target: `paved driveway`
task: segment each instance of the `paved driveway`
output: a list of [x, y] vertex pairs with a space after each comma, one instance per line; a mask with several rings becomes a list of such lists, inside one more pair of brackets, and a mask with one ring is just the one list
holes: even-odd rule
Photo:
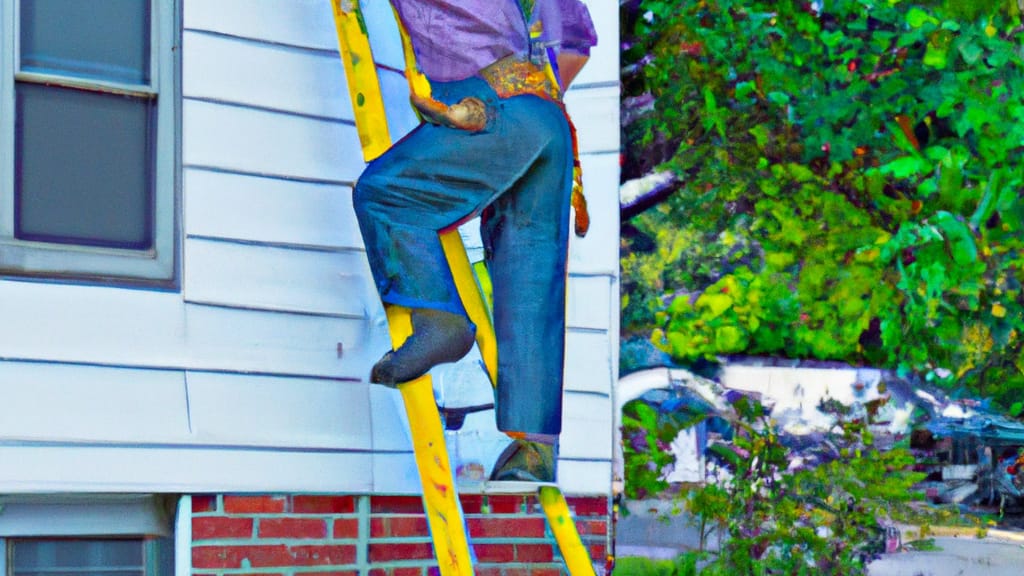
[[[1024, 534], [1011, 534], [1005, 539], [987, 538], [982, 541], [970, 536], [941, 536], [935, 538], [935, 544], [943, 550], [917, 552], [903, 552], [885, 556], [869, 565], [869, 576], [1024, 576]], [[686, 514], [673, 515], [665, 520], [671, 509], [670, 503], [653, 501], [629, 502], [630, 515], [619, 519], [616, 531], [616, 552], [619, 557], [640, 556], [655, 559], [671, 559], [686, 549], [695, 549], [698, 544], [698, 531], [688, 523]]]
[[968, 537], [937, 537], [934, 542], [941, 550], [917, 552], [904, 552], [886, 556], [872, 563], [869, 567], [869, 576], [1021, 576], [1024, 572], [1024, 547], [1019, 543], [988, 539], [980, 540]]

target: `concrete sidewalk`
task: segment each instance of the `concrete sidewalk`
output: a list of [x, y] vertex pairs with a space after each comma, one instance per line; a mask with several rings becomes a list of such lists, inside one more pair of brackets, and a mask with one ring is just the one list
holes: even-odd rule
[[[672, 559], [684, 551], [697, 549], [699, 545], [699, 530], [691, 524], [689, 516], [684, 513], [672, 514], [672, 503], [658, 500], [628, 501], [629, 516], [620, 516], [616, 526], [616, 555], [620, 557], [635, 556], [657, 559]], [[708, 546], [713, 549], [717, 546], [717, 540], [712, 539]]]
[[868, 576], [1019, 576], [1024, 573], [1024, 549], [1019, 543], [990, 539], [979, 539], [971, 537], [946, 537], [935, 537], [935, 544], [940, 550], [913, 552], [903, 552], [884, 556], [868, 566]]

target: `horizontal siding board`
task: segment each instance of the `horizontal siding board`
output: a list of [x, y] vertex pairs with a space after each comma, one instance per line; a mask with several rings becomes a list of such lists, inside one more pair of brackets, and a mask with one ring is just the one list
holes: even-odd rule
[[559, 484], [564, 494], [569, 495], [607, 495], [611, 493], [612, 465], [610, 461], [586, 461], [559, 459], [558, 472]]
[[376, 493], [391, 494], [410, 494], [417, 495], [422, 494], [422, 488], [418, 474], [413, 453], [411, 451], [406, 453], [374, 453], [372, 467], [372, 491]]
[[[597, 461], [560, 459], [558, 465], [558, 483], [564, 494], [577, 496], [592, 495], [607, 495], [611, 493], [612, 461], [595, 460]], [[381, 493], [421, 495], [422, 491], [416, 471], [413, 453], [406, 454], [375, 454], [373, 460], [373, 491]]]
[[353, 182], [364, 167], [358, 136], [354, 125], [242, 107], [186, 99], [184, 103], [183, 124], [183, 155], [185, 165], [213, 167], [225, 170], [331, 182]]
[[188, 413], [183, 372], [0, 361], [0, 440], [122, 442], [136, 444], [182, 442], [189, 440]]
[[398, 28], [396, 24], [394, 13], [388, 0], [361, 0], [360, 5], [370, 41], [374, 59], [379, 64], [398, 69], [404, 69], [404, 58]]
[[187, 263], [184, 285], [186, 301], [262, 309], [319, 314], [344, 315], [359, 318], [366, 317], [377, 298], [364, 252], [338, 252], [248, 245], [191, 238], [185, 241], [185, 256]]
[[409, 96], [409, 87], [405, 76], [397, 72], [386, 70], [380, 70], [380, 80], [385, 108], [387, 112], [389, 133], [393, 142], [397, 141], [421, 123], [410, 103]]
[[618, 151], [620, 147], [619, 116], [619, 90], [618, 86], [571, 90], [565, 94], [565, 100], [568, 110], [576, 126], [579, 140], [579, 149], [582, 154], [597, 152]]
[[583, 238], [570, 235], [569, 269], [571, 273], [588, 274], [606, 274], [617, 278], [619, 271], [619, 244], [620, 240], [619, 203], [618, 183], [620, 178], [619, 157], [617, 153], [586, 155], [581, 158], [584, 184], [584, 193], [588, 203], [588, 212], [591, 217], [591, 224], [587, 235]]
[[97, 493], [179, 492], [188, 493], [252, 492], [368, 492], [371, 488], [372, 454], [364, 452], [279, 451], [181, 447], [143, 448], [63, 445], [59, 446], [15, 445], [0, 445], [0, 462], [18, 463], [0, 467], [0, 492], [8, 494], [50, 492]]
[[340, 58], [330, 53], [304, 51], [278, 45], [261, 43], [195, 32], [185, 32], [183, 36], [182, 91], [184, 97], [225, 101], [330, 118], [352, 120], [353, 114]]
[[[182, 303], [182, 294], [101, 287], [0, 281], [0, 339], [0, 348], [7, 359], [51, 361], [121, 366], [244, 372], [336, 378], [365, 378], [369, 359], [364, 347], [373, 345], [373, 338], [386, 338], [385, 330], [370, 331], [365, 320], [231, 309]], [[343, 358], [338, 359], [337, 344], [343, 344]]]
[[187, 169], [184, 173], [185, 215], [186, 235], [260, 242], [344, 249], [362, 249], [363, 243], [352, 207], [352, 189], [346, 186], [300, 182], [246, 175]]
[[372, 446], [375, 451], [404, 451], [411, 450], [412, 444], [406, 414], [400, 392], [380, 385], [371, 385], [369, 392], [370, 411], [368, 419], [372, 434]]
[[[368, 371], [368, 359], [362, 350], [371, 337], [365, 320], [286, 314], [188, 304], [185, 308], [186, 338], [188, 346], [187, 367], [196, 369], [213, 368], [224, 371], [252, 372], [301, 376], [314, 375], [340, 378], [363, 379]], [[339, 343], [344, 351], [342, 358], [338, 358]]]
[[183, 322], [181, 296], [177, 293], [40, 283], [0, 281], [0, 340], [0, 348], [5, 358], [159, 367], [180, 367], [183, 354]]
[[368, 450], [372, 447], [367, 416], [369, 409], [369, 393], [367, 384], [291, 378], [188, 372], [189, 402], [194, 442], [206, 445], [247, 445], [292, 448], [323, 448]]
[[186, 0], [183, 12], [183, 22], [185, 29], [210, 31], [230, 35], [321, 50], [338, 50], [337, 39], [330, 3], [326, 0]]
[[567, 392], [563, 401], [563, 427], [560, 443], [560, 458], [612, 459], [612, 402], [611, 397]]
[[570, 391], [609, 394], [614, 381], [611, 350], [615, 340], [611, 334], [600, 332], [569, 332], [566, 337], [566, 351], [565, 388]]
[[86, 535], [119, 536], [137, 537], [141, 534], [169, 537], [173, 535], [173, 519], [168, 517], [163, 504], [167, 500], [155, 495], [126, 495], [122, 494], [85, 498], [75, 495], [27, 495], [23, 497], [4, 496], [3, 512], [0, 516], [0, 537], [38, 537], [42, 536], [80, 538]]
[[580, 277], [570, 277], [568, 286], [567, 325], [571, 328], [578, 328], [608, 331], [610, 327], [612, 306], [611, 295], [611, 277], [605, 276], [584, 276]]

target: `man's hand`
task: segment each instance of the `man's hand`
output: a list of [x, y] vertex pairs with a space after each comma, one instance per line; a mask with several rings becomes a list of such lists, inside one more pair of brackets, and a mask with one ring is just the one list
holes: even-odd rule
[[414, 93], [409, 96], [413, 105], [426, 121], [436, 124], [474, 132], [482, 130], [486, 127], [487, 118], [486, 103], [476, 98], [468, 97], [455, 104], [449, 106], [431, 98], [425, 98]]

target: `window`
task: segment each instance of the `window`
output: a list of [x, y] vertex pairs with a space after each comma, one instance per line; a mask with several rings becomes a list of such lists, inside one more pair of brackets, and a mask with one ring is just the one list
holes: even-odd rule
[[108, 496], [54, 496], [8, 496], [3, 498], [4, 511], [0, 516], [0, 568], [5, 576], [175, 576], [174, 547], [172, 521], [174, 500], [167, 497], [140, 495]]
[[176, 116], [176, 65], [177, 21], [176, 0], [105, 0], [96, 3], [65, 0], [18, 0], [0, 2], [0, 203], [0, 274], [108, 279], [166, 284], [174, 279], [175, 256]]
[[53, 576], [57, 574], [64, 576], [173, 576], [173, 569], [167, 570], [166, 563], [172, 556], [161, 549], [168, 545], [166, 539], [138, 538], [14, 538], [7, 541], [8, 576]]

